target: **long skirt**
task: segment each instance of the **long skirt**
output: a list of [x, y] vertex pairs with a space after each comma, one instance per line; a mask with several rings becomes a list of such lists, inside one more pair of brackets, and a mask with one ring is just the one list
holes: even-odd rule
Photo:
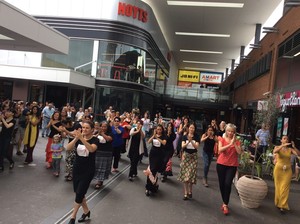
[[283, 208], [284, 209], [289, 210], [288, 200], [291, 182], [292, 174], [291, 166], [286, 166], [286, 169], [283, 169], [283, 164], [276, 163], [274, 170], [274, 175], [275, 195], [274, 201], [276, 206], [279, 208]]
[[97, 151], [96, 153], [95, 168], [95, 172], [94, 179], [97, 181], [103, 181], [107, 179], [108, 179], [111, 170], [112, 160], [112, 152], [102, 151]]
[[73, 150], [66, 151], [66, 159], [65, 157], [66, 165], [65, 163], [66, 168], [65, 171], [66, 173], [71, 175], [73, 171], [73, 166], [76, 156], [75, 149], [71, 149]]
[[46, 147], [46, 162], [50, 164], [52, 163], [52, 156], [51, 147], [53, 140], [53, 139], [49, 137], [48, 140]]
[[183, 151], [182, 159], [180, 165], [180, 171], [178, 176], [178, 180], [182, 182], [188, 182], [194, 184], [196, 184], [197, 180], [197, 172], [198, 158], [198, 154], [196, 153], [192, 153], [192, 154], [184, 152]]

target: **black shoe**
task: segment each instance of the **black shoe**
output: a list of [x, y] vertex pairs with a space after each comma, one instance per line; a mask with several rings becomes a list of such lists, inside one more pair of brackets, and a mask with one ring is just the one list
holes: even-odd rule
[[133, 181], [133, 177], [129, 176], [128, 179], [128, 180], [132, 182]]
[[20, 151], [17, 151], [16, 155], [22, 155], [24, 154]]
[[147, 197], [151, 195], [150, 194], [149, 190], [147, 190], [146, 189], [145, 194]]
[[10, 164], [9, 168], [10, 170], [14, 168], [14, 162], [13, 162], [11, 163]]
[[188, 193], [190, 194], [187, 194], [188, 198], [190, 198], [191, 200], [192, 196], [192, 193]]
[[[80, 219], [78, 219], [78, 222], [83, 222], [87, 219], [86, 218], [89, 219], [90, 217], [90, 211], [86, 214], [83, 213]], [[87, 217], [88, 217], [89, 218], [87, 218]]]
[[189, 200], [188, 195], [184, 195], [183, 200], [188, 200], [188, 198]]
[[3, 172], [4, 171], [4, 167], [2, 167], [4, 166], [0, 167], [0, 172]]
[[75, 224], [75, 219], [73, 218], [71, 218], [68, 224]]

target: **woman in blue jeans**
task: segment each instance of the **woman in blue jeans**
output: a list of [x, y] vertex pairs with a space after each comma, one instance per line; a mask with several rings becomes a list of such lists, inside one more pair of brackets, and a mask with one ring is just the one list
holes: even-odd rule
[[203, 149], [203, 153], [204, 171], [203, 184], [205, 187], [209, 187], [208, 186], [207, 178], [211, 162], [213, 157], [214, 151], [214, 147], [217, 142], [217, 137], [215, 134], [212, 126], [208, 126], [208, 128], [204, 134], [202, 136], [200, 141], [205, 143], [204, 144]]

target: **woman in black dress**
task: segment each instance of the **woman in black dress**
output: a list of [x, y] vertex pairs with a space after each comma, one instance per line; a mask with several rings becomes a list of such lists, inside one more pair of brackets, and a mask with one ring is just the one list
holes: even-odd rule
[[161, 180], [163, 183], [167, 178], [167, 176], [172, 174], [172, 166], [168, 167], [167, 165], [171, 159], [174, 153], [174, 148], [173, 143], [174, 139], [175, 141], [176, 135], [174, 131], [174, 127], [173, 123], [169, 122], [167, 125], [166, 132], [166, 144], [164, 152], [164, 161], [163, 159], [164, 167], [163, 176]]
[[74, 191], [76, 195], [75, 200], [74, 207], [69, 224], [75, 223], [76, 215], [81, 205], [84, 212], [78, 222], [84, 222], [87, 217], [90, 218], [90, 211], [87, 205], [85, 195], [94, 176], [95, 170], [95, 156], [99, 140], [93, 135], [94, 128], [94, 124], [89, 121], [84, 121], [82, 124], [82, 130], [75, 130], [75, 137], [67, 146], [67, 150], [72, 150], [75, 146], [76, 152], [76, 156], [73, 168], [73, 185]]
[[108, 179], [109, 175], [111, 171], [112, 159], [112, 154], [113, 150], [112, 145], [113, 138], [111, 128], [107, 121], [102, 121], [100, 124], [100, 128], [97, 137], [99, 140], [99, 146], [96, 152], [96, 166], [94, 179], [96, 180], [95, 189], [99, 189], [102, 187], [104, 180]]
[[136, 175], [137, 177], [137, 169], [138, 163], [140, 160], [142, 154], [143, 156], [144, 150], [144, 144], [143, 140], [145, 136], [145, 134], [143, 130], [142, 131], [143, 121], [142, 122], [141, 120], [136, 123], [137, 126], [132, 128], [129, 133], [130, 137], [128, 144], [128, 157], [130, 158], [130, 162], [131, 164], [128, 179], [133, 182], [133, 179]]
[[164, 165], [163, 161], [164, 155], [164, 151], [166, 143], [166, 138], [164, 134], [164, 129], [162, 125], [158, 124], [156, 128], [154, 129], [153, 134], [151, 138], [149, 138], [148, 143], [152, 143], [152, 147], [150, 151], [149, 158], [149, 166], [146, 172], [144, 173], [147, 175], [146, 190], [145, 194], [149, 197], [151, 191], [153, 193], [157, 192], [158, 188], [157, 179], [158, 181], [158, 173], [160, 173], [164, 171]]

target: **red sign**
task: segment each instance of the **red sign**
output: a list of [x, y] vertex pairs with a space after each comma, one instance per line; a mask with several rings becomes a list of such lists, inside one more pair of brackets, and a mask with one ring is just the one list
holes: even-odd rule
[[119, 2], [118, 13], [118, 15], [127, 16], [127, 17], [131, 17], [138, 20], [144, 22], [142, 23], [146, 23], [148, 20], [148, 12], [143, 9], [130, 4], [125, 3], [121, 2]]

